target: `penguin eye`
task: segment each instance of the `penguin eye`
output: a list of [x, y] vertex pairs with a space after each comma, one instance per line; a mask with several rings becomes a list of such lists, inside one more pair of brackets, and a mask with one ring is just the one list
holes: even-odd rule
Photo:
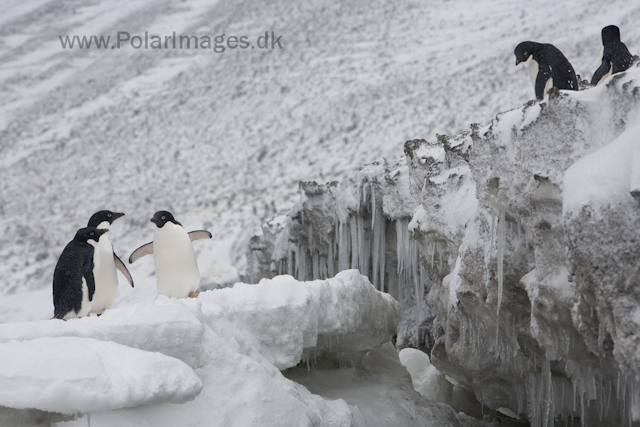
[[161, 220], [165, 220], [166, 218], [167, 217], [163, 216], [162, 215]]
[[112, 218], [112, 214], [111, 214], [106, 215], [110, 218], [111, 216]]
[[94, 232], [92, 232], [91, 231], [90, 236], [94, 236]]

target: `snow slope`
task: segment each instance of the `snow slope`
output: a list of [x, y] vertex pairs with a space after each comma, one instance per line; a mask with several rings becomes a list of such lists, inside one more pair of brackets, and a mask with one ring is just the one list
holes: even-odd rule
[[[609, 23], [618, 23], [631, 50], [640, 45], [640, 32], [637, 28], [640, 6], [621, 0], [609, 2], [507, 2], [392, 1], [334, 3], [316, 0], [294, 5], [284, 1], [231, 3], [193, 0], [178, 3], [150, 0], [138, 2], [96, 0], [73, 5], [57, 0], [2, 3], [0, 33], [0, 190], [0, 293], [15, 293], [49, 287], [56, 259], [66, 243], [97, 209], [108, 208], [126, 212], [127, 216], [115, 223], [111, 232], [116, 251], [123, 256], [151, 238], [148, 219], [158, 208], [170, 209], [189, 229], [206, 228], [214, 232], [214, 241], [196, 244], [205, 283], [234, 274], [230, 266], [244, 270], [243, 254], [248, 236], [264, 217], [289, 208], [297, 198], [297, 180], [310, 179], [325, 181], [343, 178], [360, 165], [389, 156], [397, 158], [406, 139], [457, 132], [533, 97], [526, 71], [513, 66], [513, 46], [525, 39], [554, 42], [569, 57], [578, 73], [589, 78], [597, 64], [600, 28]], [[227, 51], [220, 54], [202, 50], [63, 50], [58, 35], [114, 35], [117, 30], [138, 34], [245, 34], [253, 38], [271, 29], [282, 36], [284, 50]], [[138, 286], [134, 291], [123, 289], [116, 305], [130, 304], [153, 296], [152, 263], [141, 262], [131, 270]], [[25, 320], [49, 316], [16, 301], [4, 304], [0, 321]]]

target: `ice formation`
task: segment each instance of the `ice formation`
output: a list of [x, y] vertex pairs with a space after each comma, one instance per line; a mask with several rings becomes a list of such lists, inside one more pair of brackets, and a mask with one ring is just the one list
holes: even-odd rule
[[[252, 281], [278, 274], [288, 274], [300, 280], [323, 279], [345, 269], [357, 269], [368, 277], [376, 289], [387, 293], [400, 302], [403, 312], [403, 320], [398, 333], [399, 346], [413, 345], [430, 348], [429, 326], [431, 315], [424, 301], [429, 285], [416, 243], [412, 241], [409, 223], [413, 210], [418, 204], [408, 191], [408, 168], [402, 160], [394, 163], [374, 164], [362, 168], [353, 179], [338, 185], [334, 183], [323, 185], [312, 182], [300, 183], [303, 198], [287, 216], [264, 224], [262, 234], [253, 237], [248, 256]], [[442, 262], [435, 245], [430, 258], [438, 257], [438, 262]]]
[[264, 279], [258, 285], [236, 284], [234, 288], [202, 293], [199, 299], [203, 304], [203, 312], [209, 323], [214, 324], [221, 313], [240, 330], [244, 337], [255, 341], [255, 346], [263, 356], [281, 370], [295, 366], [302, 360], [309, 362], [312, 356], [317, 357], [329, 352], [347, 359], [389, 341], [400, 320], [399, 304], [387, 294], [376, 291], [367, 279], [355, 270], [345, 270], [331, 279], [301, 283], [290, 276], [280, 276], [275, 279]]
[[[499, 115], [487, 126], [472, 125], [471, 131], [454, 136], [439, 136], [436, 142], [416, 140], [405, 143], [405, 157], [396, 162], [364, 166], [353, 178], [338, 184], [302, 183], [302, 201], [274, 228], [266, 224], [249, 256], [262, 268], [251, 270], [263, 276], [285, 271], [297, 277], [320, 277], [347, 267], [356, 268], [372, 279], [377, 288], [393, 295], [402, 305], [403, 315], [397, 342], [431, 351], [431, 363], [464, 389], [472, 390], [478, 400], [488, 408], [526, 419], [534, 427], [567, 425], [596, 426], [640, 426], [640, 292], [636, 278], [640, 276], [640, 233], [637, 126], [640, 122], [638, 66], [591, 90], [572, 93], [552, 92], [544, 102], [533, 102]], [[426, 290], [428, 307], [421, 302]]]
[[[89, 416], [68, 420], [89, 413], [91, 426], [164, 426], [189, 425], [236, 426], [274, 425], [291, 426], [371, 426], [384, 416], [393, 424], [438, 427], [443, 423], [457, 427], [478, 426], [476, 422], [423, 398], [414, 392], [394, 348], [379, 349], [380, 344], [389, 343], [400, 319], [400, 306], [390, 295], [377, 291], [367, 279], [354, 270], [346, 270], [327, 280], [300, 282], [289, 276], [279, 276], [254, 285], [239, 283], [232, 288], [202, 292], [198, 299], [175, 300], [160, 295], [156, 301], [110, 310], [100, 317], [0, 325], [0, 425], [36, 425], [45, 421], [58, 427], [87, 426]], [[336, 378], [335, 390], [357, 389], [361, 392], [323, 398], [314, 373], [318, 364], [323, 376]], [[377, 394], [362, 401], [362, 387], [370, 388]], [[402, 407], [406, 408], [387, 414], [384, 407]], [[286, 377], [300, 379], [310, 390]], [[388, 395], [389, 386], [396, 391], [396, 395]], [[336, 365], [344, 369], [328, 369]]]
[[[635, 79], [640, 75], [639, 68], [612, 79], [604, 87], [569, 95], [556, 93], [543, 103], [533, 103], [499, 115], [490, 125], [453, 137], [442, 137], [439, 142], [446, 150], [446, 161], [440, 169], [419, 162], [419, 147], [431, 145], [425, 141], [407, 143], [414, 154], [408, 156], [413, 180], [427, 178], [430, 185], [420, 190], [425, 204], [446, 205], [451, 192], [462, 192], [459, 181], [469, 177], [475, 182], [477, 209], [464, 225], [427, 206], [415, 223], [424, 236], [440, 234], [450, 248], [449, 268], [439, 269], [426, 266], [432, 286], [428, 301], [435, 317], [433, 328], [436, 342], [431, 361], [444, 373], [473, 389], [479, 400], [492, 409], [507, 408], [537, 427], [577, 424], [583, 426], [635, 425], [638, 419], [638, 342], [640, 338], [634, 312], [640, 304], [640, 294], [630, 284], [636, 275], [638, 250], [632, 242], [639, 238], [637, 205], [632, 192], [634, 131], [640, 120]], [[468, 175], [438, 179], [451, 167], [445, 163], [468, 165]]]

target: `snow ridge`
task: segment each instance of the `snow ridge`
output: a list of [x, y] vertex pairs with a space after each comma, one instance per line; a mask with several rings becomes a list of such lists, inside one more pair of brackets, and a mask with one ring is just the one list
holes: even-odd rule
[[[109, 310], [101, 317], [76, 319], [65, 322], [55, 320], [0, 325], [0, 352], [3, 362], [0, 371], [0, 408], [0, 422], [30, 416], [25, 409], [72, 415], [92, 413], [91, 425], [112, 425], [117, 419], [126, 419], [128, 425], [172, 426], [179, 420], [188, 424], [251, 426], [258, 421], [264, 425], [317, 426], [330, 424], [340, 426], [365, 425], [362, 414], [343, 400], [327, 401], [281, 375], [281, 370], [320, 358], [350, 363], [358, 361], [370, 350], [390, 340], [400, 319], [400, 306], [389, 295], [376, 291], [367, 279], [354, 270], [347, 270], [330, 279], [306, 283], [282, 276], [253, 285], [237, 284], [232, 288], [201, 293], [198, 299], [176, 300], [161, 296], [154, 302]], [[162, 403], [184, 403], [180, 405], [166, 405]]]

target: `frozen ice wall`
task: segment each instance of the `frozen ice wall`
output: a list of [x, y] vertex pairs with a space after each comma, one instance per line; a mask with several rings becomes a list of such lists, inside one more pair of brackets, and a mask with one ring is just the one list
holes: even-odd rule
[[252, 281], [278, 274], [289, 274], [300, 280], [324, 279], [346, 269], [356, 269], [368, 276], [375, 288], [388, 293], [401, 304], [403, 315], [397, 338], [398, 346], [411, 346], [429, 349], [432, 344], [430, 330], [431, 314], [424, 301], [430, 286], [418, 247], [410, 238], [409, 221], [418, 202], [409, 192], [409, 171], [403, 158], [394, 162], [375, 163], [361, 168], [353, 178], [340, 183], [319, 184], [315, 182], [300, 182], [301, 199], [289, 213], [265, 223], [261, 234], [253, 236], [247, 257]]
[[[491, 408], [506, 407], [538, 427], [570, 424], [586, 426], [636, 425], [639, 420], [640, 291], [637, 286], [640, 232], [640, 206], [633, 193], [633, 172], [639, 165], [634, 156], [639, 143], [637, 129], [640, 119], [640, 69], [636, 67], [625, 74], [614, 76], [604, 85], [577, 93], [554, 93], [543, 103], [533, 103], [499, 115], [486, 127], [472, 126], [471, 132], [439, 139], [436, 143], [409, 141], [406, 146], [413, 195], [421, 195], [421, 207], [414, 216], [415, 238], [421, 248], [438, 243], [447, 248], [445, 262], [425, 265], [432, 286], [427, 301], [435, 317], [432, 330], [435, 340], [431, 361], [438, 369], [473, 390], [480, 401]], [[440, 148], [444, 155], [431, 154]]]
[[638, 198], [640, 99], [640, 66], [626, 72], [610, 78], [604, 85], [574, 93], [553, 92], [545, 102], [533, 102], [499, 115], [488, 126], [472, 125], [470, 131], [453, 136], [439, 136], [436, 141], [414, 140], [405, 143], [405, 156], [398, 161], [364, 166], [354, 177], [339, 184], [301, 183], [301, 201], [285, 216], [264, 225], [262, 235], [254, 237], [249, 255], [254, 273], [259, 277], [285, 272], [301, 278], [325, 277], [345, 268], [359, 268], [378, 288], [393, 295], [402, 304], [403, 318], [397, 334], [400, 346], [415, 346], [430, 352], [432, 365], [476, 396], [488, 408], [518, 415], [537, 427], [564, 425], [599, 426], [640, 426], [640, 286], [640, 202]]

